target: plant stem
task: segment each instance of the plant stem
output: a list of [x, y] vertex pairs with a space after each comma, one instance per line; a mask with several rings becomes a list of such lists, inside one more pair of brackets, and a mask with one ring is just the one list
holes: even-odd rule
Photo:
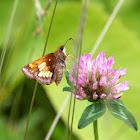
[[9, 23], [8, 24], [7, 32], [6, 35], [4, 43], [3, 48], [1, 55], [0, 62], [0, 76], [1, 74], [1, 73], [4, 61], [6, 52], [7, 51], [8, 43], [9, 40], [12, 27], [13, 21], [16, 11], [18, 3], [18, 0], [15, 0], [14, 3], [11, 14]]
[[93, 123], [94, 134], [95, 140], [99, 140], [98, 132], [97, 121], [96, 119]]
[[[78, 58], [78, 65], [74, 67], [77, 68], [77, 72], [75, 74], [76, 78], [77, 76], [76, 83], [76, 87], [77, 89], [78, 79], [79, 68], [80, 60], [80, 56], [82, 48], [82, 44], [83, 34], [85, 22], [86, 11], [87, 5], [87, 0], [85, 0], [84, 5], [82, 11], [81, 22], [78, 35], [77, 36], [77, 44], [74, 45], [77, 47], [77, 53], [79, 48], [79, 53], [76, 54], [76, 58]], [[73, 105], [72, 118], [71, 123], [70, 134], [70, 138], [69, 136], [70, 140], [71, 140], [72, 136], [72, 132], [73, 124], [74, 117], [75, 105], [76, 99], [77, 98], [75, 98], [74, 99]], [[76, 97], [76, 92], [75, 91], [75, 96]]]
[[69, 139], [68, 138], [69, 132], [69, 126], [70, 116], [71, 110], [72, 98], [72, 92], [70, 96], [69, 108], [67, 122], [66, 129], [66, 133], [65, 140]]
[[49, 39], [50, 32], [52, 25], [55, 13], [57, 5], [58, 0], [56, 0], [55, 5], [52, 16], [49, 28], [46, 40], [45, 45], [43, 52], [43, 55], [41, 56], [44, 56], [46, 48], [48, 41], [48, 37]]
[[99, 46], [103, 39], [109, 28], [116, 16], [122, 5], [124, 1], [125, 0], [118, 0], [118, 2], [111, 15], [109, 19], [103, 29], [95, 44], [93, 47], [92, 52], [91, 50], [92, 57], [95, 53], [95, 52]]
[[30, 117], [32, 110], [32, 109], [34, 102], [36, 94], [38, 83], [37, 81], [36, 81], [34, 90], [32, 98], [30, 107], [28, 117], [25, 131], [24, 136], [24, 140], [26, 140], [26, 139], [28, 128]]

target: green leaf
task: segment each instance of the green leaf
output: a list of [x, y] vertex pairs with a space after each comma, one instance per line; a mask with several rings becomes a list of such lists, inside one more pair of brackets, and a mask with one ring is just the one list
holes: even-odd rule
[[119, 99], [112, 99], [108, 102], [110, 103], [122, 105], [124, 106], [123, 101]]
[[138, 127], [135, 119], [131, 112], [126, 108], [121, 100], [115, 99], [111, 99], [107, 104], [107, 106], [111, 114], [115, 117], [119, 119], [125, 123], [127, 125], [136, 131], [137, 131]]
[[65, 87], [64, 86], [63, 91], [73, 92], [73, 89], [70, 87]]
[[69, 74], [66, 70], [65, 73], [67, 82], [71, 87], [72, 85], [69, 80]]
[[78, 126], [79, 129], [81, 129], [85, 127], [96, 120], [104, 114], [106, 110], [106, 106], [102, 103], [98, 103], [90, 105], [87, 107], [86, 108], [83, 113], [80, 119]]

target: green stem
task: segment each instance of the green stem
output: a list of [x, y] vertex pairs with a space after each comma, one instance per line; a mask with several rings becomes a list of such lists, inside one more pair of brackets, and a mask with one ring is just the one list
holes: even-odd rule
[[95, 140], [99, 140], [98, 132], [97, 121], [96, 119], [93, 123], [94, 133]]

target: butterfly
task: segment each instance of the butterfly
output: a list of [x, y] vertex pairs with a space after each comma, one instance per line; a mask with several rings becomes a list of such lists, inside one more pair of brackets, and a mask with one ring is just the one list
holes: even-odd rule
[[[60, 84], [63, 74], [63, 69], [66, 69], [66, 61], [68, 57], [69, 53], [67, 56], [66, 53], [66, 47], [67, 46], [63, 45], [59, 47], [58, 47], [56, 51], [52, 53], [50, 53], [44, 56], [37, 60], [26, 65], [22, 68], [22, 71], [26, 77], [27, 76], [30, 79], [38, 81], [40, 83], [44, 84], [49, 85], [54, 82], [58, 85]], [[70, 38], [65, 44], [70, 40], [73, 38]]]

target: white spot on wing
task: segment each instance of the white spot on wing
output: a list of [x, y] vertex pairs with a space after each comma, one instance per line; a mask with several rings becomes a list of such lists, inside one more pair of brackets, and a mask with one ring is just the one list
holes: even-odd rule
[[48, 71], [45, 73], [46, 78], [47, 77], [52, 77], [52, 72]]
[[44, 71], [43, 77], [45, 78], [46, 71], [45, 73]]
[[41, 63], [38, 67], [39, 68], [40, 68], [45, 65], [46, 67], [46, 62]]
[[40, 72], [41, 71], [46, 67], [46, 62], [41, 63], [38, 67]]
[[50, 71], [47, 71], [46, 77], [50, 77], [49, 76]]
[[52, 72], [50, 72], [49, 77], [52, 77]]
[[32, 68], [33, 68], [33, 64], [29, 64], [29, 67]]
[[48, 78], [52, 77], [52, 72], [48, 71], [44, 72], [43, 71], [39, 72], [38, 76], [41, 77], [43, 77], [46, 78], [44, 77]]
[[45, 73], [41, 71], [38, 75], [40, 77], [42, 77], [44, 74]]

